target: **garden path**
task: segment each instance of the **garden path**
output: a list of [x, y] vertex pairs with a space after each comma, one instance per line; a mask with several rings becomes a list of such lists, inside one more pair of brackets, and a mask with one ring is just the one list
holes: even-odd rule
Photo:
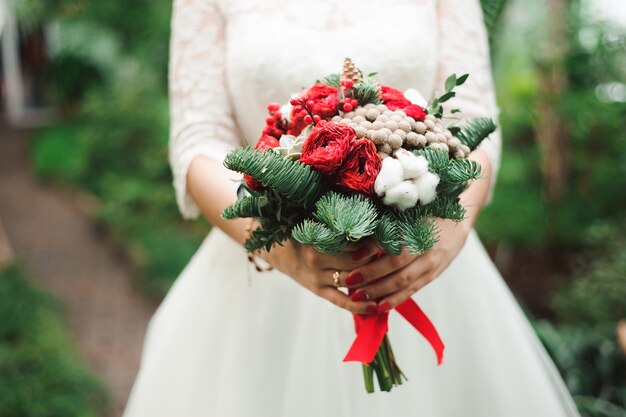
[[15, 253], [38, 283], [59, 298], [66, 305], [68, 327], [78, 348], [92, 368], [99, 374], [110, 391], [112, 399], [111, 417], [121, 415], [139, 365], [143, 338], [148, 321], [157, 305], [147, 299], [133, 286], [133, 273], [124, 260], [98, 236], [89, 220], [64, 193], [41, 185], [35, 179], [29, 167], [27, 148], [28, 132], [12, 130], [0, 125], [0, 217]]

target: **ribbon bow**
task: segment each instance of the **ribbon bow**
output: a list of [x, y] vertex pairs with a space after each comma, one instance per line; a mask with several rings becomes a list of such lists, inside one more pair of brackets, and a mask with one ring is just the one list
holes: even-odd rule
[[[388, 330], [388, 312], [382, 314], [362, 316], [354, 313], [355, 326], [357, 335], [353, 343], [343, 361], [345, 362], [354, 361], [364, 363], [371, 363], [373, 360]], [[429, 343], [435, 352], [438, 365], [442, 365], [443, 357], [444, 345], [433, 324], [416, 303], [410, 298], [395, 308]]]

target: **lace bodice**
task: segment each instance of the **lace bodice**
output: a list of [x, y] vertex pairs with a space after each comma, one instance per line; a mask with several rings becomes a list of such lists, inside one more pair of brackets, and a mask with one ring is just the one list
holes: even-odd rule
[[[266, 104], [270, 102], [286, 102], [290, 96], [327, 74], [340, 71], [344, 56], [350, 56], [362, 70], [379, 72], [377, 79], [382, 83], [402, 89], [415, 88], [426, 98], [432, 97], [451, 73], [470, 73], [470, 78], [458, 91], [449, 108], [462, 108], [464, 117], [497, 116], [486, 33], [478, 0], [389, 0], [384, 2], [355, 0], [332, 1], [274, 0], [175, 0], [172, 29], [170, 67], [171, 130], [170, 153], [178, 204], [184, 217], [191, 218], [198, 216], [199, 209], [186, 192], [186, 174], [193, 157], [204, 155], [221, 161], [229, 150], [238, 145], [253, 144], [261, 134], [266, 114]], [[501, 135], [497, 132], [480, 146], [489, 154], [495, 176], [499, 163]]]

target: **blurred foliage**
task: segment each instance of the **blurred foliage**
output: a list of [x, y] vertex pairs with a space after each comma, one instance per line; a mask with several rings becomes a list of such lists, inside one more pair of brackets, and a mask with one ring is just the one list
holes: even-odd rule
[[[540, 94], [539, 70], [546, 64], [541, 52], [548, 40], [545, 31], [545, 16], [531, 15], [528, 22], [512, 22], [496, 41], [495, 71], [499, 104], [501, 108], [500, 121], [505, 141], [497, 191], [492, 202], [479, 222], [479, 230], [485, 239], [519, 245], [547, 247], [557, 245], [583, 246], [586, 233], [599, 219], [617, 221], [623, 216], [626, 202], [626, 193], [616, 191], [626, 189], [626, 102], [609, 97], [601, 92], [612, 85], [623, 86], [626, 82], [626, 54], [624, 29], [589, 19], [577, 1], [571, 1], [567, 20], [569, 27], [569, 46], [562, 58], [565, 62], [567, 87], [561, 96], [555, 98], [555, 105], [570, 134], [569, 154], [568, 191], [563, 199], [555, 203], [548, 202], [541, 191], [542, 179], [540, 167], [541, 156], [535, 137], [535, 122]], [[535, 1], [514, 3], [519, 8], [512, 10], [511, 18], [526, 15], [533, 10], [543, 10]]]
[[625, 417], [626, 410], [626, 356], [615, 340], [614, 327], [601, 327], [561, 325], [557, 326], [545, 321], [535, 322], [535, 329], [544, 345], [555, 362], [583, 417]]
[[97, 417], [107, 408], [107, 398], [102, 384], [86, 367], [75, 352], [55, 301], [28, 282], [19, 268], [14, 266], [0, 273], [0, 355], [0, 417]]
[[594, 248], [587, 252], [580, 260], [580, 265], [572, 284], [556, 295], [554, 300], [555, 308], [561, 320], [571, 323], [583, 323], [591, 325], [614, 325], [618, 320], [626, 318], [626, 251], [626, 224], [618, 225], [607, 224], [590, 229], [588, 241]]

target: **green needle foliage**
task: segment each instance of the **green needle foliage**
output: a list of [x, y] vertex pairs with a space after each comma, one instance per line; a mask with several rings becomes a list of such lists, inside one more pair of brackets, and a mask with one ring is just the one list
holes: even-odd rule
[[265, 186], [270, 187], [293, 201], [306, 207], [312, 206], [319, 197], [326, 189], [326, 187], [319, 174], [306, 165], [299, 162], [282, 156], [272, 151], [260, 152], [250, 147], [235, 149], [228, 154], [225, 160], [224, 165], [231, 170], [248, 174], [258, 180]]
[[418, 207], [398, 212], [396, 215], [399, 227], [402, 234], [402, 244], [409, 253], [414, 254], [421, 254], [432, 248], [432, 247], [438, 240], [439, 231], [434, 218], [430, 217], [423, 217]]
[[222, 212], [221, 217], [228, 220], [238, 218], [261, 218], [267, 213], [262, 209], [268, 205], [268, 201], [266, 196], [247, 196], [228, 207]]
[[440, 175], [443, 181], [456, 184], [462, 184], [472, 180], [480, 178], [481, 172], [481, 166], [476, 161], [468, 159], [459, 159], [457, 160], [451, 160], [448, 166], [448, 169], [441, 174]]
[[465, 122], [460, 126], [458, 132], [454, 134], [461, 142], [469, 147], [472, 151], [485, 139], [496, 130], [496, 124], [491, 118], [485, 117], [472, 119]]
[[322, 223], [336, 232], [341, 233], [348, 241], [357, 241], [372, 234], [375, 230], [378, 216], [377, 209], [371, 200], [362, 195], [357, 195], [345, 196], [335, 192], [329, 192], [321, 197], [317, 203], [315, 217]]
[[402, 232], [399, 223], [394, 215], [389, 212], [384, 214], [381, 218], [377, 226], [375, 233], [375, 237], [379, 245], [384, 252], [391, 255], [399, 255], [402, 250]]
[[292, 229], [292, 237], [297, 241], [305, 245], [313, 246], [320, 252], [331, 255], [335, 255], [344, 251], [347, 245], [347, 242], [343, 234], [333, 230], [329, 227], [321, 223], [311, 220], [306, 220]]
[[378, 104], [382, 103], [381, 96], [380, 88], [374, 83], [366, 82], [362, 82], [354, 85], [354, 98], [356, 98], [361, 106], [372, 103], [374, 104]]

